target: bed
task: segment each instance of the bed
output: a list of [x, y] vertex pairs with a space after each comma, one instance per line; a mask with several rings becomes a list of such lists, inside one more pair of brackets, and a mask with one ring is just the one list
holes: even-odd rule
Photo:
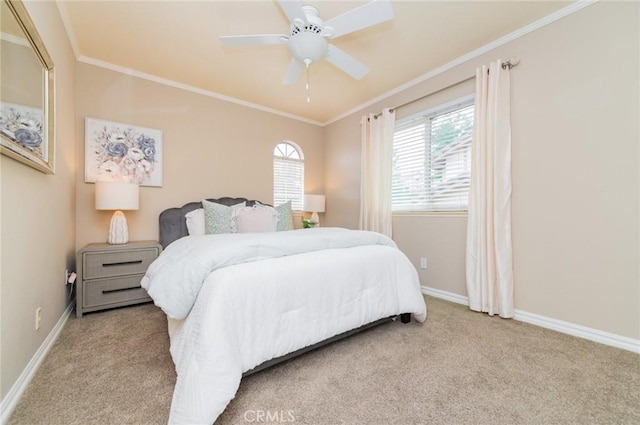
[[266, 232], [244, 232], [242, 227], [231, 227], [236, 233], [202, 234], [187, 225], [205, 205], [235, 212], [275, 209], [271, 206], [244, 198], [222, 198], [190, 203], [163, 211], [160, 216], [160, 240], [164, 251], [149, 268], [141, 283], [157, 305], [167, 314], [172, 355], [177, 375], [169, 419], [170, 424], [212, 424], [235, 395], [242, 377], [351, 334], [398, 317], [406, 324], [412, 316], [421, 323], [426, 317], [426, 308], [415, 268], [390, 239], [380, 234], [336, 228], [301, 229]]

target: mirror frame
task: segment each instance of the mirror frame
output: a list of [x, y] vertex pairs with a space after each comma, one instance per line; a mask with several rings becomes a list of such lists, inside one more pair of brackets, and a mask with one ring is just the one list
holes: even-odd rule
[[43, 77], [41, 83], [43, 87], [43, 97], [42, 101], [43, 115], [43, 150], [47, 153], [46, 157], [35, 154], [29, 149], [18, 144], [4, 136], [0, 137], [0, 153], [17, 160], [44, 173], [55, 174], [55, 130], [54, 109], [55, 105], [54, 92], [54, 64], [41, 39], [24, 5], [21, 0], [2, 0], [9, 8], [41, 64], [43, 71]]

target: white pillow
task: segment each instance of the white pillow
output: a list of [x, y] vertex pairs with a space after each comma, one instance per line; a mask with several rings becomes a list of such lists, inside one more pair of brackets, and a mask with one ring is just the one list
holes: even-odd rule
[[273, 232], [277, 231], [278, 215], [273, 207], [256, 204], [252, 207], [237, 208], [233, 212], [233, 218], [234, 224], [231, 225], [237, 233], [250, 233]]
[[204, 209], [200, 208], [190, 212], [185, 215], [188, 234], [194, 236], [200, 236], [205, 235], [205, 226]]

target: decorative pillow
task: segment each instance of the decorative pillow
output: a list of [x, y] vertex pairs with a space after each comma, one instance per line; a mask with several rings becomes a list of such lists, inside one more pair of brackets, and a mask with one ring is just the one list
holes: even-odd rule
[[278, 215], [274, 208], [257, 203], [252, 207], [237, 208], [233, 212], [233, 219], [234, 223], [232, 225], [238, 233], [248, 233], [273, 232], [277, 230]]
[[293, 218], [291, 206], [291, 201], [288, 201], [285, 203], [275, 207], [275, 211], [277, 212], [278, 216], [277, 231], [281, 231], [294, 230]]
[[232, 233], [232, 218], [234, 209], [241, 208], [246, 206], [246, 202], [242, 202], [231, 207], [206, 200], [203, 200], [202, 203], [204, 208], [205, 234], [211, 234]]
[[203, 208], [199, 208], [186, 214], [185, 216], [186, 220], [186, 225], [188, 230], [188, 234], [194, 236], [200, 236], [205, 235], [205, 217]]

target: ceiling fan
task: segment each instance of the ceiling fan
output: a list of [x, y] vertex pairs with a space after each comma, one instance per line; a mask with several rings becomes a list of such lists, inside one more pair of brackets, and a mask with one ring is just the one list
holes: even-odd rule
[[352, 77], [359, 80], [369, 72], [369, 68], [342, 50], [327, 42], [327, 39], [332, 39], [393, 19], [393, 11], [390, 0], [374, 0], [324, 22], [319, 16], [319, 12], [315, 7], [308, 5], [302, 5], [299, 0], [278, 0], [280, 6], [290, 22], [290, 35], [276, 34], [226, 36], [220, 36], [221, 43], [228, 46], [241, 46], [286, 44], [293, 57], [290, 62], [283, 81], [285, 85], [293, 84], [299, 79], [303, 70], [323, 58]]

